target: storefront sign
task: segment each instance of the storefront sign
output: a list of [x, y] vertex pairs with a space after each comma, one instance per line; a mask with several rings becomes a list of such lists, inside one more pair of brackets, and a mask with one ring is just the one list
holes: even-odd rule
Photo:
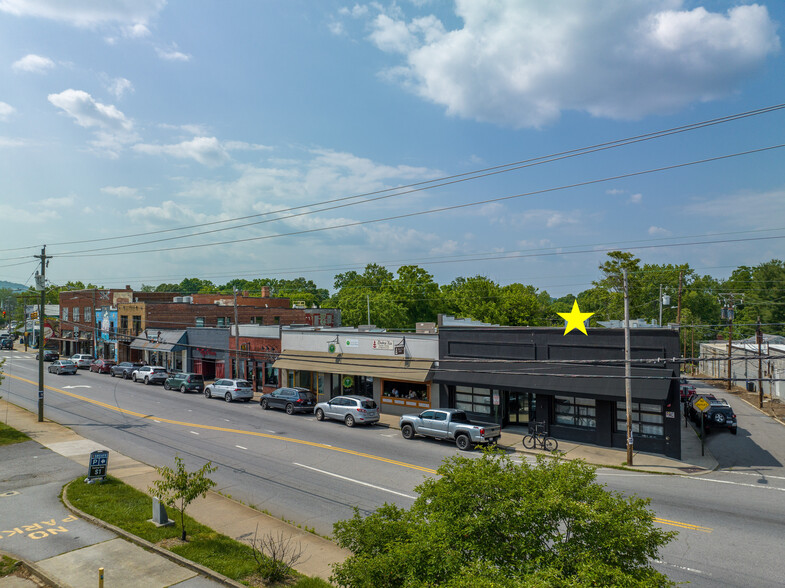
[[498, 406], [500, 405], [500, 398], [499, 391], [495, 390], [493, 392], [493, 405]]
[[401, 344], [400, 345], [396, 345], [394, 349], [394, 354], [397, 355], [404, 355], [405, 353], [405, 345]]
[[345, 339], [343, 343], [347, 347], [351, 348], [352, 347], [359, 347], [359, 339]]
[[382, 350], [392, 350], [394, 346], [394, 340], [388, 339], [374, 339], [372, 342], [372, 348]]

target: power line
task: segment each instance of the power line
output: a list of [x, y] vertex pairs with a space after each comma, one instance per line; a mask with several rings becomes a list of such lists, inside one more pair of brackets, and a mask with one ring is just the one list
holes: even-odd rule
[[[144, 253], [155, 253], [241, 243], [290, 236], [309, 234], [382, 222], [433, 214], [536, 195], [554, 192], [627, 178], [673, 170], [695, 165], [720, 161], [736, 157], [760, 153], [785, 147], [785, 143], [761, 148], [656, 168], [570, 184], [523, 193], [461, 204], [367, 220], [310, 229], [224, 241], [178, 246], [174, 247], [105, 253], [91, 253], [92, 249], [67, 252], [57, 255], [61, 257], [98, 257]], [[784, 238], [782, 237], [763, 237], [756, 239], [745, 239], [721, 241], [710, 241], [705, 244]], [[137, 246], [141, 244], [130, 244], [117, 246], [103, 249], [117, 249]], [[273, 220], [283, 220], [297, 216], [301, 216], [310, 212], [278, 218]], [[670, 247], [683, 246], [683, 243], [668, 245], [661, 245]], [[632, 247], [631, 249], [651, 248], [650, 247]], [[322, 212], [331, 208], [326, 208], [313, 212]]]
[[[704, 128], [777, 111], [785, 108], [785, 102], [753, 110], [699, 122], [589, 146], [471, 171], [375, 191], [369, 192], [256, 214], [174, 228], [102, 238], [53, 243], [49, 246], [103, 242], [212, 226], [309, 208], [315, 206], [353, 200], [368, 196], [383, 195], [378, 198], [370, 198], [358, 203], [369, 202], [471, 180], [478, 179], [542, 164], [549, 163], [575, 157]], [[18, 251], [31, 248], [31, 246], [1, 250], [0, 251]], [[249, 223], [219, 230], [228, 230], [260, 223]], [[346, 205], [323, 209], [315, 212], [340, 208]], [[183, 235], [171, 239], [185, 238], [193, 235]], [[407, 190], [399, 193], [387, 194], [399, 190]]]

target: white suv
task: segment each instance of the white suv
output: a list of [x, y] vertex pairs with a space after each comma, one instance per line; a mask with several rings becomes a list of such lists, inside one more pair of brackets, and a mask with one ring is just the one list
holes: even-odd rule
[[69, 359], [77, 364], [77, 368], [89, 368], [92, 363], [95, 359], [93, 356], [85, 354], [73, 354]]

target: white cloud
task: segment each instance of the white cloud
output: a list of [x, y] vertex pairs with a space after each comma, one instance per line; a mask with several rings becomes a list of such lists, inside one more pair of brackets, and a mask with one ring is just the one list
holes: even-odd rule
[[65, 22], [74, 26], [90, 28], [107, 24], [118, 24], [133, 28], [139, 25], [145, 25], [164, 8], [167, 0], [123, 0], [107, 1], [85, 0], [70, 0], [66, 2], [59, 0], [0, 0], [0, 11], [18, 16], [35, 17]]
[[758, 70], [767, 57], [779, 51], [780, 41], [766, 7], [758, 4], [736, 6], [723, 13], [712, 13], [703, 8], [686, 9], [684, 0], [651, 0], [555, 2], [536, 0], [498, 0], [494, 2], [455, 0], [456, 12], [464, 26], [448, 31], [436, 16], [404, 20], [398, 4], [372, 18], [369, 38], [380, 50], [403, 55], [401, 64], [384, 72], [386, 76], [427, 100], [444, 106], [450, 115], [515, 127], [539, 127], [556, 121], [564, 110], [584, 111], [594, 116], [616, 119], [634, 119], [653, 114], [673, 112], [693, 102], [713, 100], [732, 93], [741, 80]]
[[0, 102], [0, 121], [5, 121], [9, 119], [16, 111], [12, 106], [4, 102]]
[[615, 189], [607, 189], [605, 193], [609, 195], [618, 195], [626, 193], [626, 190], [614, 188]]
[[777, 228], [782, 227], [782, 221], [785, 217], [785, 188], [779, 188], [764, 192], [743, 192], [725, 195], [710, 199], [702, 199], [686, 205], [679, 211], [688, 217], [693, 216], [704, 219], [718, 219], [714, 222], [726, 223], [720, 226], [760, 229]]
[[145, 37], [150, 35], [150, 30], [144, 23], [138, 22], [124, 29], [125, 35], [129, 38], [140, 38]]
[[171, 47], [165, 48], [157, 47], [156, 52], [161, 59], [169, 61], [181, 61], [186, 62], [190, 60], [191, 56], [178, 50], [178, 49], [175, 43]]
[[251, 151], [260, 150], [272, 150], [272, 147], [259, 144], [255, 144], [239, 141], [228, 141], [223, 144], [224, 148], [228, 151], [235, 150], [247, 150]]
[[48, 98], [49, 102], [61, 109], [75, 120], [78, 125], [93, 130], [96, 138], [92, 144], [106, 155], [117, 157], [119, 150], [126, 144], [136, 141], [138, 137], [133, 129], [133, 123], [119, 110], [115, 106], [103, 104], [96, 101], [86, 92], [72, 89], [68, 89], [58, 94], [50, 94]]
[[19, 139], [14, 139], [6, 137], [0, 136], [0, 148], [9, 148], [20, 147], [28, 145], [26, 141]]
[[47, 209], [69, 208], [75, 204], [75, 198], [71, 195], [63, 197], [55, 197], [44, 199], [39, 202], [42, 208]]
[[672, 234], [671, 231], [661, 227], [655, 226], [650, 226], [648, 230], [648, 234], [652, 236], [668, 236]]
[[43, 73], [50, 69], [54, 68], [55, 64], [52, 60], [46, 57], [33, 54], [29, 54], [18, 60], [12, 64], [12, 68], [16, 71], [20, 72]]
[[217, 167], [229, 161], [229, 156], [216, 137], [196, 137], [189, 141], [184, 141], [176, 144], [164, 145], [140, 144], [134, 145], [133, 149], [139, 152], [151, 155], [166, 155], [181, 159], [192, 159], [203, 165], [210, 167]]
[[643, 197], [641, 193], [635, 193], [630, 196], [628, 200], [629, 203], [638, 204], [642, 202], [643, 198]]
[[142, 200], [144, 198], [138, 194], [138, 189], [125, 186], [108, 186], [101, 188], [101, 193], [103, 193], [112, 195], [120, 199]]
[[130, 81], [125, 78], [120, 77], [112, 80], [109, 84], [107, 89], [113, 94], [116, 98], [121, 99], [125, 93], [134, 91], [133, 85]]

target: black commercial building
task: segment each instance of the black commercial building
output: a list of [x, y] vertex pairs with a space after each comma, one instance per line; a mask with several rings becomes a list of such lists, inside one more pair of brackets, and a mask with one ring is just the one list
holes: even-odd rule
[[223, 327], [187, 327], [188, 339], [188, 370], [200, 374], [207, 380], [218, 378], [230, 377], [226, 372], [225, 367], [228, 356], [229, 340], [229, 328]]
[[[477, 420], [497, 423], [504, 427], [526, 425], [531, 421], [545, 421], [550, 434], [558, 439], [618, 448], [626, 448], [626, 417], [624, 363], [624, 329], [588, 329], [588, 336], [576, 331], [563, 335], [563, 329], [547, 328], [442, 326], [439, 331], [439, 362], [433, 380], [440, 384], [440, 406], [462, 408]], [[631, 394], [634, 450], [661, 454], [680, 460], [680, 425], [679, 367], [675, 360], [679, 355], [679, 339], [676, 330], [652, 329], [631, 329]]]

